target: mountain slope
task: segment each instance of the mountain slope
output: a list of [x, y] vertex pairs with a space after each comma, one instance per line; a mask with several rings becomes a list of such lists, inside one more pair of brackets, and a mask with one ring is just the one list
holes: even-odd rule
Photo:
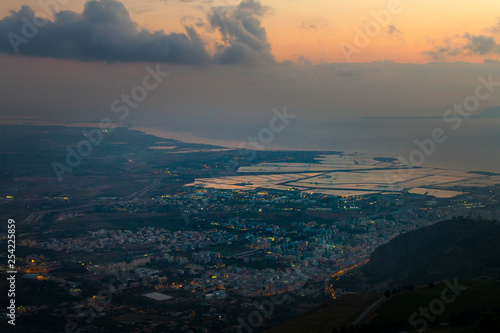
[[455, 219], [445, 221], [398, 236], [388, 243], [377, 248], [371, 256], [370, 262], [361, 269], [363, 278], [369, 283], [373, 285], [387, 284], [393, 287], [410, 284], [418, 285], [450, 278], [470, 279], [485, 275], [494, 276], [500, 274], [500, 223], [482, 220], [464, 219]]

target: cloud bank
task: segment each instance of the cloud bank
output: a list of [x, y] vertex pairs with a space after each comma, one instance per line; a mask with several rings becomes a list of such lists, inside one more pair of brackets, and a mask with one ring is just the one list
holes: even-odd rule
[[257, 0], [244, 0], [237, 6], [215, 7], [210, 13], [208, 19], [212, 28], [220, 31], [224, 43], [219, 45], [215, 56], [209, 56], [203, 41], [192, 26], [185, 26], [185, 33], [166, 33], [162, 30], [153, 32], [140, 27], [131, 18], [128, 11], [122, 3], [115, 0], [94, 0], [86, 3], [83, 12], [61, 11], [53, 13], [53, 21], [41, 16], [28, 6], [24, 6], [18, 11], [11, 11], [9, 15], [0, 20], [0, 53], [88, 61], [127, 62], [156, 62], [186, 64], [200, 64], [213, 62], [224, 63], [251, 63], [264, 61], [274, 62], [265, 29], [261, 26], [260, 18], [266, 11], [266, 7], [261, 6]]
[[432, 50], [422, 52], [434, 60], [446, 60], [451, 57], [463, 55], [467, 56], [482, 55], [500, 55], [500, 44], [496, 41], [496, 37], [500, 32], [500, 18], [495, 26], [485, 29], [490, 34], [472, 34], [467, 32], [457, 36], [443, 40], [440, 45], [436, 45]]
[[218, 30], [222, 35], [224, 44], [219, 44], [216, 56], [216, 61], [220, 63], [234, 64], [236, 63], [275, 62], [274, 58], [271, 53], [271, 47], [267, 39], [267, 35], [265, 30], [261, 25], [260, 19], [269, 9], [263, 6], [257, 0], [244, 0], [237, 7], [224, 6], [214, 7], [209, 15], [209, 21], [212, 27]]

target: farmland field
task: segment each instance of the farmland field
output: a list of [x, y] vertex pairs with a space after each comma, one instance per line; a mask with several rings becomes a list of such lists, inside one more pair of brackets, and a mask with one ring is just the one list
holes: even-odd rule
[[[457, 170], [450, 170], [427, 167], [413, 168], [391, 158], [372, 157], [364, 154], [348, 154], [323, 155], [311, 163], [263, 163], [238, 168], [238, 176], [199, 179], [186, 186], [195, 186], [218, 189], [254, 190], [259, 188], [281, 190], [294, 190], [338, 196], [357, 196], [376, 193], [389, 193], [406, 192], [414, 194], [425, 194], [440, 198], [450, 198], [466, 193], [470, 187], [485, 187], [500, 183], [500, 176], [492, 175], [485, 175]], [[253, 175], [244, 175], [249, 173]]]

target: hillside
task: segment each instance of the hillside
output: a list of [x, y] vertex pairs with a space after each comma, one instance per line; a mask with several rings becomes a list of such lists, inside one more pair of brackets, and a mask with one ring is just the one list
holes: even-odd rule
[[500, 274], [500, 223], [482, 220], [464, 219], [455, 219], [437, 223], [431, 226], [400, 235], [388, 243], [377, 248], [371, 256], [370, 262], [361, 269], [363, 279], [373, 286], [381, 287], [386, 285], [392, 288], [408, 284], [419, 285], [450, 278], [471, 279], [486, 275], [493, 276]]
[[[339, 332], [380, 333], [392, 333], [401, 332], [414, 333], [418, 332], [439, 333], [500, 333], [500, 280], [471, 280], [469, 281], [456, 281], [461, 288], [456, 297], [447, 289], [448, 283], [438, 283], [432, 286], [422, 286], [410, 291], [403, 291], [386, 298], [379, 304], [380, 294], [366, 294], [348, 295], [327, 303], [293, 321], [263, 332], [268, 333], [335, 333]], [[444, 304], [442, 309], [436, 307], [444, 290], [446, 290], [446, 297], [453, 300]], [[423, 313], [427, 308], [428, 321]]]
[[[450, 279], [449, 283], [439, 283], [435, 285], [422, 287], [411, 291], [399, 293], [390, 297], [377, 309], [367, 316], [361, 324], [357, 331], [374, 332], [389, 332], [395, 330], [406, 330], [413, 333], [422, 328], [430, 329], [434, 332], [476, 332], [481, 321], [488, 313], [497, 318], [500, 310], [500, 280], [481, 280], [459, 281], [460, 289], [455, 295], [448, 289], [449, 285], [453, 285], [454, 281]], [[425, 320], [425, 316], [420, 309], [429, 309], [429, 320]], [[443, 292], [450, 301], [446, 302], [441, 302]], [[483, 329], [478, 332], [489, 332]], [[499, 328], [497, 321], [495, 328]], [[445, 304], [439, 309], [440, 304]], [[492, 332], [499, 332], [497, 329]], [[463, 330], [464, 326], [468, 330]]]
[[355, 295], [349, 295], [327, 302], [322, 305], [298, 318], [287, 323], [269, 330], [263, 332], [267, 333], [330, 333], [333, 327], [347, 326], [365, 309], [382, 297], [382, 294], [357, 294]]
[[[291, 332], [400, 332], [404, 330], [415, 333], [424, 326], [424, 322], [420, 314], [410, 322], [410, 316], [421, 309], [437, 304], [445, 288], [454, 283], [464, 287], [454, 301], [446, 304], [442, 312], [433, 319], [425, 321], [425, 331], [446, 333], [450, 332], [500, 332], [500, 283], [498, 279], [500, 275], [500, 228], [499, 222], [474, 219], [454, 219], [437, 223], [433, 225], [403, 234], [376, 249], [372, 255], [370, 261], [357, 272], [334, 282], [334, 286], [352, 291], [369, 290], [382, 292], [387, 289], [391, 291], [389, 297], [378, 303], [381, 294], [367, 293], [344, 296], [323, 305], [303, 316], [266, 332], [272, 333]], [[347, 312], [345, 304], [353, 301], [367, 300], [371, 302], [360, 302], [357, 307], [350, 307]], [[353, 322], [357, 325], [348, 328]]]

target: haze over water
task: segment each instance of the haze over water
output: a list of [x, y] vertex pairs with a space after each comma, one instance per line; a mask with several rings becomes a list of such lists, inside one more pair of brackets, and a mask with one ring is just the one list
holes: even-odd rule
[[[282, 132], [275, 135], [275, 140], [265, 148], [272, 149], [299, 150], [324, 150], [358, 152], [397, 158], [401, 155], [407, 160], [414, 149], [421, 149], [414, 143], [416, 139], [422, 141], [431, 138], [432, 129], [442, 128], [449, 137], [443, 144], [436, 144], [434, 153], [425, 158], [424, 166], [428, 166], [471, 171], [479, 171], [500, 172], [500, 156], [497, 151], [500, 146], [500, 119], [465, 119], [461, 127], [455, 130], [441, 119], [367, 119], [359, 119], [344, 120], [331, 124], [324, 124], [320, 127], [311, 128], [298, 120]], [[166, 138], [176, 139], [188, 142], [211, 144], [236, 148], [250, 136], [255, 136], [260, 132], [258, 128], [241, 133], [241, 140], [225, 137], [223, 133], [215, 133], [208, 137], [202, 137], [188, 133], [174, 132], [166, 123], [161, 126], [150, 124], [142, 124], [134, 127], [147, 133]]]

